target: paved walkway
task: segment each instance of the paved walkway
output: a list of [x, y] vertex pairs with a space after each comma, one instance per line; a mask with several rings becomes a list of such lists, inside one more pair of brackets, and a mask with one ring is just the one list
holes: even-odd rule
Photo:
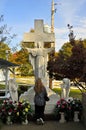
[[56, 121], [46, 121], [44, 125], [38, 125], [33, 122], [29, 122], [29, 124], [27, 125], [16, 125], [18, 124], [10, 125], [5, 125], [1, 127], [1, 130], [86, 130], [86, 128], [83, 124], [79, 122], [80, 123], [76, 122], [78, 123], [72, 122], [60, 123]]

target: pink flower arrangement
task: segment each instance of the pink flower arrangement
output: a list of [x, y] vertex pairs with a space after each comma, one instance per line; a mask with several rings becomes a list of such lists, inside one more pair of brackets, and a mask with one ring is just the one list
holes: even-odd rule
[[64, 99], [59, 99], [61, 100], [57, 101], [56, 107], [59, 112], [65, 112], [68, 106], [68, 104], [66, 100]]
[[0, 118], [4, 124], [5, 123], [6, 123], [9, 116], [11, 122], [15, 122], [16, 121], [21, 123], [21, 122], [25, 120], [27, 115], [32, 114], [32, 111], [31, 106], [29, 102], [24, 100], [22, 101], [17, 102], [13, 102], [12, 100], [7, 99], [5, 100], [0, 101]]
[[74, 112], [77, 111], [79, 112], [79, 118], [81, 118], [82, 112], [82, 104], [80, 100], [76, 99], [74, 99], [70, 100], [70, 99], [66, 101], [65, 99], [59, 99], [61, 100], [57, 101], [55, 109], [55, 115], [58, 120], [60, 119], [61, 112], [64, 112], [65, 118], [67, 120], [73, 120], [74, 116]]

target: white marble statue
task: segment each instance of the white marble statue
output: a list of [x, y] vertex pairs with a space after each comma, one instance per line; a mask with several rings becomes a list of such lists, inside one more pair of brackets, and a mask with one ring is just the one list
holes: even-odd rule
[[43, 47], [39, 45], [40, 46], [38, 46], [35, 48], [25, 48], [28, 50], [29, 54], [29, 59], [33, 67], [34, 73], [36, 80], [39, 76], [41, 78], [43, 83], [44, 83], [45, 86], [47, 86], [47, 82], [46, 84], [47, 80], [47, 68], [48, 54], [49, 53], [53, 50], [55, 49], [53, 48], [43, 48]]
[[63, 78], [63, 82], [61, 86], [62, 88], [61, 98], [68, 99], [69, 98], [70, 86], [70, 79], [66, 78]]
[[18, 101], [18, 91], [17, 93], [18, 86], [15, 80], [16, 79], [9, 79], [8, 83], [9, 87], [9, 90], [11, 97], [13, 101], [14, 103], [14, 101]]

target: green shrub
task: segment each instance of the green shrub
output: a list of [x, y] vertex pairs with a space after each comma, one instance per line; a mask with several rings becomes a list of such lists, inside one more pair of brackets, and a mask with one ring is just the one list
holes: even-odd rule
[[19, 85], [18, 90], [18, 96], [19, 96], [30, 88], [30, 86], [23, 85]]

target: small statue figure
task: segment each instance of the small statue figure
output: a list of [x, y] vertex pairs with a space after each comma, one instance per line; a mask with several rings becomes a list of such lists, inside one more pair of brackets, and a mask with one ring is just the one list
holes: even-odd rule
[[13, 101], [13, 102], [18, 101], [18, 91], [17, 93], [18, 86], [15, 80], [16, 79], [9, 79], [9, 82], [8, 80], [10, 94]]
[[68, 99], [69, 98], [70, 86], [70, 79], [66, 78], [63, 78], [63, 84], [61, 85], [62, 89], [62, 93], [61, 98]]

